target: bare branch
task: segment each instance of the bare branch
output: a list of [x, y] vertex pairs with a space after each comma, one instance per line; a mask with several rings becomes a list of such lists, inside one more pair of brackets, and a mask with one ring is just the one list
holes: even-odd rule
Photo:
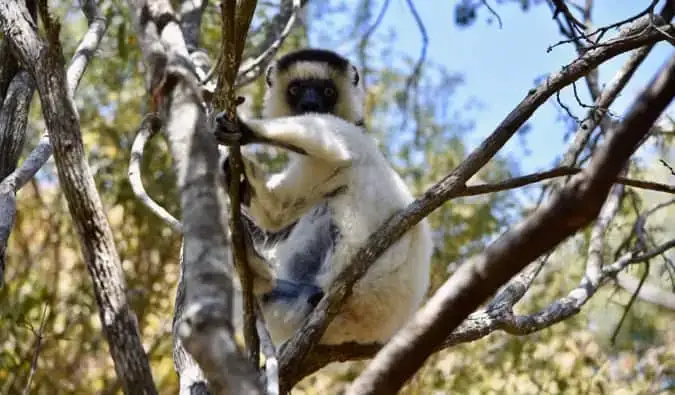
[[[350, 266], [343, 271], [295, 336], [286, 343], [281, 350], [281, 364], [282, 390], [298, 380], [302, 362], [324, 333], [326, 327], [338, 311], [344, 300], [350, 296], [353, 285], [366, 272], [373, 261], [405, 232], [463, 188], [465, 182], [487, 163], [503, 146], [535, 111], [540, 106], [557, 91], [581, 77], [601, 63], [623, 52], [664, 39], [662, 33], [649, 28], [648, 17], [636, 22], [620, 36], [605, 46], [590, 50], [557, 73], [551, 76], [537, 88], [530, 90], [524, 100], [509, 114], [489, 137], [455, 169], [404, 210], [396, 214], [378, 229], [355, 255]], [[667, 25], [669, 31], [675, 30], [672, 25]]]
[[[4, 255], [10, 233], [14, 223], [16, 211], [16, 192], [24, 186], [51, 157], [52, 149], [47, 133], [42, 137], [37, 146], [18, 170], [14, 170], [21, 149], [17, 145], [15, 154], [8, 154], [13, 150], [11, 141], [4, 141], [2, 137], [3, 133], [0, 129], [0, 157], [9, 160], [5, 165], [0, 164], [0, 224], [0, 287], [3, 283]], [[73, 95], [92, 55], [98, 47], [107, 27], [106, 21], [100, 17], [93, 1], [87, 1], [82, 5], [90, 24], [89, 28], [77, 48], [67, 72], [67, 80], [69, 93]], [[30, 97], [26, 96], [24, 104], [20, 104], [21, 100], [11, 104], [4, 105], [0, 111], [0, 128], [9, 125], [14, 128], [25, 128]], [[16, 78], [25, 79], [23, 84], [34, 85], [32, 77], [20, 74]], [[5, 176], [3, 169], [12, 169], [12, 174]], [[13, 121], [7, 121], [4, 114], [6, 110]]]
[[265, 360], [266, 395], [279, 395], [279, 383], [278, 360], [275, 347], [270, 334], [268, 330], [259, 304], [257, 304], [257, 328], [261, 343], [262, 350]]
[[22, 71], [15, 75], [8, 87], [4, 101], [0, 107], [0, 182], [15, 169], [24, 145], [26, 127], [28, 119], [28, 113], [35, 87], [34, 83], [28, 72]]
[[503, 28], [503, 24], [500, 16], [487, 1], [488, 0], [481, 0], [481, 2], [488, 10], [497, 20], [499, 25], [499, 28], [501, 29]]
[[640, 299], [647, 302], [675, 311], [675, 293], [662, 289], [656, 285], [648, 283], [643, 284], [641, 289], [638, 290], [640, 280], [629, 274], [624, 272], [619, 272], [616, 277], [616, 284], [628, 292], [636, 295]]
[[5, 252], [8, 241], [16, 216], [16, 192], [32, 178], [47, 161], [50, 157], [52, 153], [52, 147], [46, 133], [41, 139], [37, 146], [19, 168], [14, 171], [0, 183], [0, 286], [3, 286], [4, 276], [4, 262]]
[[500, 237], [471, 263], [463, 266], [451, 277], [404, 328], [383, 348], [349, 389], [347, 394], [395, 393], [453, 329], [495, 290], [535, 258], [554, 247], [567, 237], [585, 226], [596, 217], [616, 176], [624, 167], [630, 156], [675, 95], [675, 56], [672, 56], [665, 66], [633, 104], [624, 121], [607, 139], [604, 145], [594, 156], [590, 166], [571, 180], [569, 184], [553, 197], [550, 203], [538, 210], [526, 220]]
[[145, 145], [159, 130], [161, 126], [161, 120], [154, 114], [148, 114], [142, 121], [135, 139], [132, 146], [128, 173], [128, 177], [133, 191], [143, 204], [159, 217], [169, 224], [174, 231], [182, 233], [182, 225], [175, 217], [150, 197], [144, 188], [141, 176], [141, 163]]
[[[535, 173], [498, 182], [479, 185], [470, 185], [465, 187], [450, 197], [471, 196], [513, 189], [549, 179], [581, 173], [584, 169], [569, 167], [560, 167], [547, 171]], [[614, 181], [615, 183], [634, 187], [642, 189], [658, 191], [668, 193], [675, 194], [675, 185], [670, 185], [648, 181], [636, 180], [624, 177], [617, 177]]]
[[647, 260], [645, 263], [645, 271], [639, 281], [627, 304], [624, 308], [623, 313], [610, 338], [610, 344], [615, 345], [617, 337], [624, 322], [644, 284], [649, 274], [650, 269], [650, 265]]
[[[600, 287], [607, 283], [611, 278], [616, 277], [617, 283], [627, 275], [623, 270], [629, 265], [664, 252], [665, 247], [674, 245], [669, 242], [643, 255], [633, 257], [627, 254], [601, 272], [591, 282], [586, 275], [580, 285], [569, 292], [567, 296], [558, 299], [539, 312], [527, 315], [514, 315], [513, 308], [522, 298], [546, 260], [546, 258], [528, 268], [512, 279], [493, 299], [484, 309], [471, 314], [449, 335], [444, 340], [436, 351], [477, 340], [499, 330], [511, 335], [525, 336], [550, 327], [579, 313], [582, 307], [587, 303]], [[384, 346], [380, 344], [360, 344], [349, 343], [333, 346], [318, 345], [301, 366], [302, 377], [306, 376], [333, 362], [370, 359]], [[646, 283], [638, 297], [655, 304], [668, 308], [675, 307], [675, 295]], [[618, 189], [614, 199], [608, 199], [603, 209], [605, 219], [597, 222], [605, 225], [618, 207]], [[634, 290], [632, 283], [627, 282], [628, 291]], [[589, 255], [589, 259], [594, 259], [595, 255]], [[599, 231], [595, 233], [601, 235]]]
[[[412, 0], [406, 0], [407, 5], [416, 23], [422, 39], [422, 48], [418, 59], [415, 64], [411, 73], [406, 80], [404, 91], [405, 93], [404, 100], [401, 107], [406, 107], [411, 95], [413, 98], [413, 112], [418, 126], [420, 122], [420, 108], [418, 95], [418, 91], [422, 70], [426, 57], [429, 39], [426, 28]], [[405, 129], [408, 118], [406, 116], [400, 129]], [[416, 139], [420, 138], [418, 127], [416, 135]]]
[[156, 394], [149, 363], [140, 340], [136, 317], [127, 302], [125, 293], [126, 287], [120, 260], [115, 248], [113, 236], [85, 156], [78, 117], [66, 78], [65, 64], [58, 39], [59, 25], [48, 13], [46, 0], [38, 4], [48, 39], [47, 43], [38, 35], [37, 26], [26, 18], [24, 10], [15, 2], [0, 2], [0, 24], [22, 66], [28, 70], [36, 83], [40, 96], [44, 116], [49, 132], [59, 176], [60, 184], [68, 202], [69, 210], [79, 237], [82, 251], [93, 281], [98, 303], [101, 323], [108, 342], [117, 373], [123, 379], [126, 392]]
[[[603, 27], [599, 28], [592, 32], [587, 34], [581, 34], [577, 37], [572, 38], [567, 40], [563, 40], [549, 47], [547, 51], [550, 51], [557, 46], [572, 42], [578, 39], [583, 39], [587, 41], [591, 44], [591, 47], [596, 47], [599, 45], [607, 45], [605, 44], [599, 44], [600, 41], [608, 31], [636, 21], [645, 17], [649, 18], [659, 0], [652, 0], [649, 6], [644, 10], [632, 16]], [[583, 23], [576, 21], [568, 9], [569, 17], [575, 20], [579, 25], [584, 26]], [[553, 2], [562, 3], [562, 0], [555, 0]], [[668, 0], [665, 5], [665, 7], [669, 7]], [[563, 7], [567, 10], [567, 6]], [[595, 38], [592, 36], [598, 36]]]
[[225, 231], [226, 215], [221, 198], [223, 197], [216, 172], [218, 168], [218, 154], [216, 141], [212, 133], [212, 122], [207, 119], [195, 68], [190, 59], [185, 41], [170, 3], [165, 0], [128, 0], [133, 22], [150, 75], [148, 79], [154, 96], [158, 98], [159, 110], [174, 162], [181, 198], [184, 238], [181, 269], [174, 322], [175, 362], [181, 378], [181, 392], [205, 391], [204, 377], [208, 378], [209, 389], [215, 394], [260, 394], [256, 371], [240, 353], [234, 340], [231, 319], [233, 287], [231, 279], [232, 269]]
[[66, 72], [66, 76], [69, 96], [73, 97], [87, 66], [93, 57], [107, 28], [107, 22], [103, 15], [99, 11], [95, 1], [91, 0], [85, 0], [82, 5], [82, 9], [89, 23], [89, 28], [83, 37], [73, 56]]
[[[233, 248], [233, 260], [241, 283], [244, 316], [243, 321], [243, 326], [246, 349], [251, 365], [257, 368], [259, 361], [260, 342], [256, 327], [256, 303], [253, 291], [253, 274], [247, 258], [244, 230], [241, 217], [240, 190], [240, 178], [243, 172], [243, 164], [239, 142], [235, 141], [229, 148], [228, 160], [231, 171], [230, 184], [228, 189], [231, 211], [230, 226]], [[223, 59], [219, 66], [218, 72], [219, 76], [215, 94], [214, 104], [218, 108], [224, 108], [228, 117], [232, 119], [237, 118], [234, 82], [239, 68], [247, 33], [256, 7], [256, 1], [242, 1], [238, 4], [233, 0], [225, 0], [221, 10], [222, 36], [221, 47]]]
[[[573, 166], [586, 145], [591, 134], [604, 118], [610, 107], [632, 77], [639, 66], [648, 55], [654, 46], [654, 42], [636, 50], [618, 72], [602, 92], [593, 105], [582, 122], [574, 133], [575, 137], [574, 141], [564, 156], [561, 162], [561, 166]], [[665, 21], [669, 21], [673, 18], [674, 8], [666, 3], [663, 8], [660, 14]]]
[[45, 325], [47, 316], [49, 311], [48, 306], [44, 306], [40, 321], [40, 325], [38, 329], [35, 333], [36, 338], [35, 347], [32, 360], [31, 361], [31, 366], [28, 378], [26, 384], [24, 388], [23, 395], [27, 395], [30, 393], [30, 389], [32, 381], [34, 375], [37, 370], [38, 362], [38, 358], [41, 350]]
[[675, 175], [675, 169], [664, 160], [662, 159], [660, 159], [661, 164], [663, 164], [670, 172], [674, 177]]
[[295, 0], [284, 0], [281, 5], [279, 14], [270, 22], [269, 31], [267, 37], [260, 46], [263, 50], [259, 55], [254, 58], [242, 61], [242, 66], [238, 73], [235, 87], [239, 88], [251, 82], [259, 77], [267, 66], [292, 30], [300, 10], [305, 5], [307, 1]]

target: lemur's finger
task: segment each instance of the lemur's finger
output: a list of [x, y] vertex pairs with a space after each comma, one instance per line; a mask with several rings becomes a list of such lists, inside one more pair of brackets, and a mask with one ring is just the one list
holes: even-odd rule
[[220, 130], [215, 130], [214, 134], [218, 142], [223, 145], [230, 146], [240, 141], [242, 136], [243, 135], [239, 132], [226, 131]]

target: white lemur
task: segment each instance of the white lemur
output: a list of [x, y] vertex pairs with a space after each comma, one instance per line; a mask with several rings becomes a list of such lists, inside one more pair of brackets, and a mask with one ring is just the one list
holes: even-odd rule
[[[304, 49], [284, 55], [268, 68], [266, 75], [267, 90], [264, 102], [264, 119], [229, 119], [222, 113], [217, 116], [216, 136], [225, 146], [232, 141], [237, 129], [241, 144], [264, 143], [286, 148], [290, 151], [291, 164], [280, 173], [266, 178], [261, 167], [244, 153], [245, 180], [243, 186], [249, 218], [247, 225], [256, 251], [269, 262], [274, 272], [269, 287], [258, 286], [265, 318], [274, 341], [277, 345], [290, 338], [319, 301], [327, 288], [367, 239], [386, 219], [412, 202], [413, 198], [404, 182], [391, 167], [363, 126], [364, 91], [357, 69], [346, 59], [330, 50]], [[324, 344], [385, 342], [407, 321], [419, 306], [427, 289], [432, 249], [432, 236], [427, 220], [422, 220], [382, 254], [353, 289], [353, 293], [321, 338]]]

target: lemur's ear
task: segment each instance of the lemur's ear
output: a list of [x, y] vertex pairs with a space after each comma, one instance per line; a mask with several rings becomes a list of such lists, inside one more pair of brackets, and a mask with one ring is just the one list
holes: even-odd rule
[[268, 87], [271, 87], [273, 83], [272, 80], [272, 76], [275, 67], [274, 64], [271, 64], [267, 69], [265, 75], [265, 80]]
[[360, 76], [358, 70], [355, 66], [352, 65], [353, 75], [353, 84], [354, 86], [358, 85], [358, 84], [360, 80]]

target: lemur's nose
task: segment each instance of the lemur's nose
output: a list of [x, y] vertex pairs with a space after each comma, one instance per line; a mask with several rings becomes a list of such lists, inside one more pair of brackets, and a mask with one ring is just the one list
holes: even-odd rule
[[303, 113], [308, 112], [321, 112], [322, 108], [322, 103], [321, 98], [318, 93], [315, 89], [310, 87], [310, 88], [305, 89], [297, 105], [298, 110]]
[[314, 101], [304, 101], [300, 103], [299, 104], [299, 110], [303, 112], [320, 112], [321, 108], [320, 104], [318, 102]]

